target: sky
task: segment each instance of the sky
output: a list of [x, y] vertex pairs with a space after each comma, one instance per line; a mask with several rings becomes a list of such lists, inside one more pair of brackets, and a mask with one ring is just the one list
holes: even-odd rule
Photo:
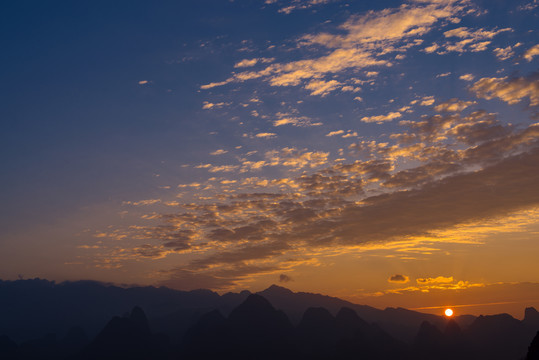
[[399, 306], [437, 314], [450, 305], [459, 313], [484, 314], [507, 312], [521, 319], [525, 306], [539, 307], [539, 0], [461, 0], [357, 1], [335, 0], [238, 0], [134, 1], [19, 1], [0, 4], [1, 154], [0, 279], [41, 278], [59, 281], [89, 279], [113, 283], [164, 286], [184, 290], [207, 288], [221, 293], [246, 289], [257, 292], [275, 283], [295, 291], [316, 292], [382, 308]]

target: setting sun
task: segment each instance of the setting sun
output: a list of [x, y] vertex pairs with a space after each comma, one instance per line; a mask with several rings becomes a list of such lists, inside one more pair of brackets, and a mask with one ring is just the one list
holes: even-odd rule
[[453, 310], [448, 308], [449, 309], [446, 309], [444, 313], [445, 313], [445, 316], [449, 317], [453, 316]]

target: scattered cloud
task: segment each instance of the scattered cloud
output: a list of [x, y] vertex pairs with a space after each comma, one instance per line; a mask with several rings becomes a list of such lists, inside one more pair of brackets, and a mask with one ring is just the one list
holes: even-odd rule
[[304, 116], [300, 116], [295, 114], [278, 112], [276, 115], [277, 119], [273, 121], [273, 126], [278, 127], [278, 126], [289, 125], [300, 127], [320, 126], [323, 124], [320, 122], [314, 122], [311, 118]]
[[442, 44], [434, 43], [430, 46], [422, 50], [427, 53], [431, 53], [435, 52], [440, 55], [446, 54], [450, 52], [457, 52], [461, 53], [468, 52], [478, 52], [485, 51], [490, 44], [493, 38], [500, 33], [513, 31], [513, 29], [509, 28], [486, 30], [482, 28], [478, 29], [471, 29], [467, 27], [461, 27], [453, 29], [444, 32], [444, 38], [457, 38], [462, 40], [454, 41], [447, 41]]
[[325, 135], [328, 137], [330, 137], [344, 134], [346, 132], [343, 130], [339, 130], [335, 131], [332, 131]]
[[263, 133], [259, 133], [254, 136], [257, 138], [262, 138], [266, 139], [273, 138], [277, 136], [278, 135], [274, 133], [264, 132]]
[[293, 279], [289, 276], [285, 274], [280, 274], [279, 277], [279, 282], [282, 283], [287, 283], [291, 281], [293, 281]]
[[259, 63], [270, 63], [274, 61], [276, 59], [272, 58], [254, 58], [252, 59], [244, 59], [238, 62], [234, 65], [234, 68], [239, 68], [250, 67], [254, 66]]
[[534, 57], [539, 55], [539, 44], [537, 44], [526, 51], [523, 56], [528, 62], [532, 61]]
[[470, 73], [459, 76], [459, 79], [466, 81], [471, 81], [476, 77], [472, 74], [468, 74]]
[[[277, 12], [288, 15], [297, 10], [303, 10], [312, 8], [314, 6], [327, 4], [339, 0], [289, 0], [289, 4], [281, 7]], [[277, 2], [277, 0], [266, 0], [265, 4], [272, 4]]]
[[409, 276], [397, 274], [392, 276], [388, 279], [388, 282], [393, 283], [405, 283], [409, 282]]
[[208, 110], [218, 108], [222, 108], [222, 107], [230, 105], [230, 103], [222, 102], [217, 103], [213, 103], [206, 101], [204, 101], [203, 104], [202, 109]]
[[419, 284], [427, 285], [428, 284], [433, 284], [448, 283], [452, 283], [454, 280], [452, 276], [450, 277], [439, 276], [435, 278], [417, 278], [416, 281]]
[[328, 81], [320, 80], [312, 80], [304, 87], [308, 90], [311, 90], [311, 95], [316, 95], [325, 96], [336, 89], [343, 84], [335, 80]]
[[391, 112], [386, 115], [381, 115], [366, 117], [362, 117], [361, 120], [362, 122], [371, 123], [377, 123], [382, 124], [380, 123], [391, 121], [398, 118], [402, 117], [402, 114], [399, 112]]
[[142, 206], [153, 205], [161, 202], [161, 200], [159, 199], [146, 199], [148, 200], [132, 201], [126, 201], [122, 203], [126, 205], [137, 206]]
[[[397, 8], [372, 11], [360, 16], [353, 15], [338, 28], [343, 34], [323, 33], [305, 35], [298, 42], [299, 47], [319, 47], [327, 49], [324, 54], [315, 58], [272, 64], [259, 71], [248, 71], [235, 74], [223, 81], [203, 85], [200, 89], [208, 89], [234, 82], [242, 82], [261, 78], [272, 86], [297, 86], [303, 84], [306, 89], [311, 91], [311, 95], [325, 96], [339, 87], [342, 82], [336, 79], [326, 80], [327, 76], [338, 75], [349, 69], [359, 70], [376, 66], [393, 66], [385, 55], [392, 52], [400, 52], [423, 43], [418, 37], [430, 31], [437, 22], [443, 19], [454, 18], [465, 11], [468, 5], [466, 1], [450, 0], [444, 1], [418, 2]], [[370, 70], [371, 76], [377, 71]]]
[[539, 73], [534, 73], [526, 77], [508, 78], [509, 77], [497, 78], [482, 78], [471, 86], [471, 91], [473, 91], [477, 97], [484, 98], [488, 100], [495, 98], [497, 98], [510, 104], [516, 104], [527, 98], [528, 98], [531, 106], [539, 106]]
[[222, 155], [228, 153], [228, 151], [227, 150], [219, 149], [218, 150], [211, 152], [210, 155], [215, 155], [213, 156]]
[[514, 56], [515, 54], [512, 47], [510, 46], [508, 46], [504, 48], [495, 48], [493, 51], [497, 58], [502, 61], [506, 60]]
[[517, 8], [520, 11], [530, 11], [534, 9], [539, 6], [539, 1], [537, 0], [533, 0], [533, 1], [527, 4], [522, 5]]
[[326, 164], [329, 156], [329, 152], [315, 151], [299, 150], [296, 148], [285, 147], [280, 150], [275, 150], [266, 152], [265, 156], [267, 160], [267, 163], [273, 166], [279, 165], [296, 168], [302, 168], [307, 167], [314, 168]]
[[434, 110], [438, 112], [460, 112], [472, 105], [476, 103], [472, 101], [465, 101], [454, 98], [446, 102], [441, 103], [434, 107]]

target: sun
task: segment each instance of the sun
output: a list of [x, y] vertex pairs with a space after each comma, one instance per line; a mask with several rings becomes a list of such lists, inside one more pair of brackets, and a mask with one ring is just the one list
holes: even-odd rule
[[454, 313], [452, 309], [448, 308], [449, 309], [446, 309], [444, 313], [445, 313], [445, 316], [449, 317], [453, 316], [453, 312]]

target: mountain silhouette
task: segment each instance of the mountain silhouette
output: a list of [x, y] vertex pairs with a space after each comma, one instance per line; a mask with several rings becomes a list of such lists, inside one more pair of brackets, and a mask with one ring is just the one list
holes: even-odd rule
[[110, 320], [105, 327], [82, 353], [80, 359], [131, 359], [135, 360], [158, 359], [164, 356], [157, 345], [159, 344], [152, 336], [146, 316], [140, 307], [135, 307], [128, 317], [115, 317]]
[[535, 308], [531, 307], [527, 307], [525, 310], [525, 313], [523, 321], [524, 324], [533, 328], [538, 329], [539, 329], [539, 313]]
[[305, 312], [297, 328], [297, 334], [301, 351], [307, 358], [318, 359], [323, 359], [330, 358], [334, 351], [338, 340], [337, 325], [335, 317], [326, 309], [321, 307], [315, 308], [308, 308]]
[[528, 349], [526, 360], [539, 360], [539, 330], [533, 339]]
[[[274, 285], [256, 294], [246, 291], [221, 295], [208, 290], [181, 291], [160, 287], [122, 287], [88, 281], [57, 283], [39, 279], [11, 281], [0, 281], [0, 335], [0, 359], [55, 359], [78, 360], [101, 359], [315, 359], [493, 359], [522, 359], [537, 354], [538, 312], [533, 308], [526, 308], [524, 320], [520, 321], [507, 314], [483, 316], [460, 316], [450, 320], [441, 317], [400, 308], [387, 308], [382, 310], [324, 295], [298, 292]], [[130, 310], [125, 316], [117, 316]]]
[[507, 314], [497, 314], [499, 315], [480, 316], [468, 327], [464, 333], [477, 351], [479, 358], [500, 359], [518, 359], [524, 357], [526, 353], [525, 350], [532, 340], [534, 333], [522, 322], [514, 318]]
[[431, 324], [427, 321], [424, 321], [421, 325], [413, 343], [413, 351], [417, 359], [434, 359], [437, 353], [439, 353], [444, 343], [443, 334], [435, 325]]
[[3, 359], [17, 359], [18, 345], [7, 336], [6, 335], [2, 335], [1, 337], [0, 335], [0, 358]]
[[229, 330], [227, 320], [218, 310], [214, 310], [200, 317], [197, 323], [192, 326], [186, 333], [183, 339], [182, 346], [183, 357], [189, 359], [208, 359], [231, 356], [232, 335]]
[[224, 318], [219, 311], [213, 311], [203, 316], [187, 333], [184, 339], [184, 357], [191, 359], [229, 358], [238, 359], [281, 359], [292, 358], [293, 352], [292, 344], [293, 326], [283, 312], [275, 309], [265, 298], [256, 294], [251, 294], [239, 306], [232, 310], [228, 318]]

